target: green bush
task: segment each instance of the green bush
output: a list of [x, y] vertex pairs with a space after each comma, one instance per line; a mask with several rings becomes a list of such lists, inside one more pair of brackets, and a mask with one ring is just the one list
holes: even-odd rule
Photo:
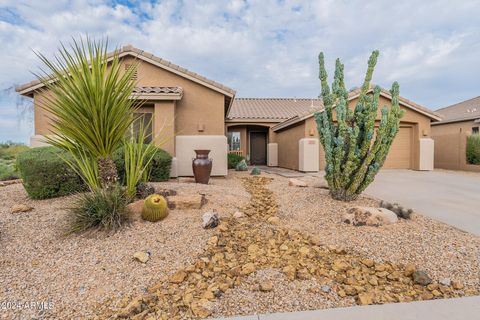
[[[170, 171], [172, 160], [172, 158], [169, 153], [164, 150], [157, 147], [156, 153], [152, 160], [150, 164], [149, 175], [149, 181], [153, 182], [157, 182], [164, 181], [168, 180], [170, 176]], [[125, 182], [125, 169], [124, 150], [123, 146], [113, 153], [113, 159], [117, 168], [119, 180], [124, 184]]]
[[245, 157], [235, 154], [228, 154], [228, 168], [231, 169], [235, 169], [238, 163], [246, 158], [243, 158]]
[[469, 164], [473, 164], [477, 165], [480, 164], [480, 135], [472, 135], [468, 137], [467, 138], [467, 142], [466, 153], [467, 163]]
[[79, 195], [74, 205], [68, 210], [72, 216], [72, 224], [70, 228], [70, 232], [82, 232], [94, 228], [107, 231], [119, 229], [128, 219], [128, 208], [127, 206], [129, 202], [124, 189], [117, 185], [107, 189], [99, 189], [92, 192], [86, 193]]
[[8, 142], [6, 143], [0, 143], [0, 181], [16, 179], [20, 177], [15, 164], [17, 154], [24, 151], [30, 149], [25, 145], [18, 143]]
[[80, 191], [86, 190], [86, 187], [82, 180], [60, 157], [60, 156], [69, 158], [68, 154], [55, 147], [42, 147], [28, 150], [18, 154], [16, 163], [20, 176], [23, 180], [23, 184], [30, 198], [37, 199], [44, 199], [68, 195]]

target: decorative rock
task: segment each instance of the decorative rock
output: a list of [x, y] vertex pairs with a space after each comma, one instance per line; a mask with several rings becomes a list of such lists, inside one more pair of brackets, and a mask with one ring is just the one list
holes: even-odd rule
[[244, 217], [245, 215], [244, 213], [240, 211], [236, 211], [233, 215], [234, 218], [238, 219]]
[[431, 278], [429, 277], [427, 273], [421, 270], [416, 270], [412, 275], [414, 282], [421, 285], [426, 286], [432, 282]]
[[158, 188], [156, 188], [154, 193], [161, 195], [166, 198], [168, 197], [177, 195], [177, 191], [172, 189]]
[[464, 288], [463, 284], [457, 281], [452, 281], [452, 285], [453, 289], [458, 290], [462, 290]]
[[136, 197], [139, 199], [144, 199], [149, 196], [153, 194], [155, 194], [155, 188], [151, 185], [147, 183], [143, 182], [139, 182], [136, 187]]
[[373, 304], [373, 302], [374, 294], [370, 292], [363, 292], [359, 294], [358, 295], [358, 303], [361, 305], [368, 305]]
[[195, 194], [195, 195], [172, 196], [168, 197], [167, 202], [168, 200], [168, 207], [171, 209], [177, 209], [181, 210], [186, 209], [201, 209], [201, 208], [206, 202], [206, 200], [204, 196], [199, 194]]
[[439, 282], [442, 285], [446, 286], [450, 286], [451, 284], [451, 280], [448, 278], [442, 278], [444, 279], [440, 279]]
[[413, 209], [408, 209], [401, 206], [397, 203], [392, 203], [385, 201], [382, 200], [380, 204], [381, 207], [390, 210], [396, 214], [399, 218], [408, 219], [410, 219], [413, 212]]
[[202, 219], [203, 222], [202, 223], [203, 228], [208, 229], [217, 227], [219, 223], [219, 220], [218, 213], [217, 213], [214, 208], [213, 210], [207, 212], [203, 214]]
[[33, 210], [34, 208], [28, 205], [24, 204], [16, 204], [11, 207], [11, 213], [26, 212]]
[[416, 270], [416, 268], [414, 264], [410, 263], [408, 263], [405, 267], [404, 275], [408, 277], [412, 275]]
[[235, 170], [238, 171], [247, 171], [248, 169], [248, 167], [245, 159], [242, 160], [236, 165]]
[[273, 217], [269, 217], [267, 220], [267, 222], [268, 222], [272, 224], [276, 225], [280, 224], [280, 219], [278, 217], [274, 216]]
[[260, 291], [264, 292], [268, 292], [273, 290], [273, 283], [270, 281], [262, 281], [259, 286]]
[[139, 252], [135, 252], [133, 256], [134, 259], [142, 263], [146, 263], [150, 258], [150, 254], [149, 252], [137, 251]]
[[370, 259], [363, 259], [361, 260], [362, 264], [363, 264], [368, 267], [369, 267], [369, 268], [374, 266], [374, 261]]
[[311, 187], [315, 188], [324, 189], [328, 190], [329, 188], [328, 184], [324, 181], [320, 181], [322, 182], [317, 182], [310, 185]]
[[127, 207], [129, 210], [129, 215], [132, 220], [142, 220], [141, 217], [144, 201], [143, 199], [139, 200], [138, 200], [127, 205]]
[[289, 180], [289, 186], [300, 187], [307, 187], [307, 183], [306, 182], [299, 179], [295, 179], [293, 178]]
[[243, 275], [247, 275], [255, 271], [256, 269], [254, 264], [252, 263], [248, 263], [244, 265], [243, 265], [241, 270], [241, 274]]
[[120, 318], [130, 318], [135, 315], [141, 312], [142, 310], [142, 298], [136, 298], [129, 303], [127, 307], [123, 309], [121, 313], [117, 316]]
[[170, 278], [170, 282], [173, 283], [182, 283], [185, 279], [187, 276], [186, 272], [182, 270], [180, 270], [173, 274]]
[[321, 288], [322, 292], [327, 293], [329, 293], [331, 291], [331, 287], [328, 285], [322, 285]]
[[394, 223], [398, 221], [398, 219], [395, 213], [389, 210], [384, 208], [364, 207], [354, 207], [349, 209], [347, 213], [343, 216], [342, 221], [356, 226], [360, 226], [364, 225], [371, 226], [380, 226]]
[[207, 305], [208, 301], [206, 301], [200, 300], [200, 301], [192, 303], [191, 308], [192, 312], [198, 317], [201, 318], [205, 318], [209, 316], [210, 316], [211, 312], [208, 307]]
[[261, 174], [261, 170], [259, 168], [255, 167], [254, 167], [251, 172], [250, 175], [259, 175]]

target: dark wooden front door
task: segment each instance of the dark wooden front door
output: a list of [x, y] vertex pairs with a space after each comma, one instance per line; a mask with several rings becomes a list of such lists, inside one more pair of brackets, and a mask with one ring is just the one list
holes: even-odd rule
[[253, 165], [265, 165], [267, 156], [266, 153], [266, 149], [267, 139], [266, 132], [250, 132], [250, 163]]

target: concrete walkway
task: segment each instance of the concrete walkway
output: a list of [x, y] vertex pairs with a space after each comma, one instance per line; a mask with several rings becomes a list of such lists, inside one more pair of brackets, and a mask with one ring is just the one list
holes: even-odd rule
[[395, 170], [381, 170], [371, 185], [366, 189], [365, 194], [381, 199], [398, 203], [404, 206], [413, 208], [416, 212], [480, 236], [480, 174], [440, 170], [430, 171]]
[[358, 320], [467, 320], [480, 319], [480, 296], [462, 298], [434, 300], [417, 302], [352, 307], [298, 312], [247, 316], [243, 317], [221, 318], [217, 319], [240, 320], [349, 320], [353, 319]]

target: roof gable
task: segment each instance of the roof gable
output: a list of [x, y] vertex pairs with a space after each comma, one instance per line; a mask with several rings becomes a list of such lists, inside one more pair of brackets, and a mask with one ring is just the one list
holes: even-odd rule
[[[173, 73], [221, 93], [229, 97], [234, 98], [236, 91], [217, 82], [209, 79], [196, 73], [181, 67], [168, 61], [158, 57], [152, 54], [136, 48], [130, 45], [121, 48], [116, 51], [109, 53], [108, 57], [108, 61], [112, 60], [115, 53], [118, 53], [120, 59], [121, 57], [130, 56], [137, 58], [168, 71]], [[34, 90], [37, 90], [45, 85], [38, 79], [16, 87], [17, 92], [23, 95], [31, 96]]]
[[480, 96], [470, 99], [436, 110], [442, 117], [442, 121], [438, 122], [437, 124], [447, 123], [480, 119]]
[[[427, 108], [426, 108], [415, 103], [414, 102], [400, 96], [399, 101], [400, 105], [413, 110], [435, 121], [441, 120], [441, 116]], [[275, 131], [283, 129], [314, 116], [314, 112], [310, 112], [312, 113], [301, 115], [296, 115], [289, 119], [276, 125], [271, 128]], [[348, 97], [349, 101], [350, 101], [359, 97], [361, 89], [356, 89], [348, 92]], [[391, 99], [391, 95], [389, 91], [381, 89], [380, 95], [386, 98]], [[372, 85], [367, 93], [373, 92], [373, 87]]]

